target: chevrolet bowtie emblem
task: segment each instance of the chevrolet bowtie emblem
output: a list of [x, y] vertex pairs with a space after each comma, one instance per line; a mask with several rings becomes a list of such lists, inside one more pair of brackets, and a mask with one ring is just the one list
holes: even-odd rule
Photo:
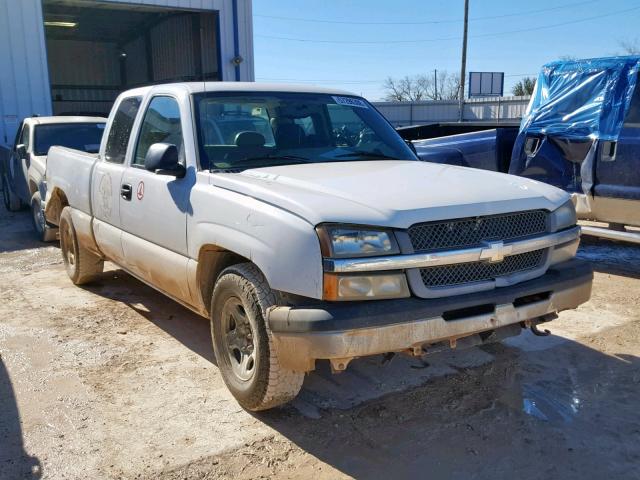
[[503, 242], [499, 241], [500, 242], [486, 242], [487, 247], [482, 249], [480, 255], [480, 260], [485, 261], [492, 263], [502, 262], [507, 255], [511, 254], [513, 248], [510, 244], [505, 246]]

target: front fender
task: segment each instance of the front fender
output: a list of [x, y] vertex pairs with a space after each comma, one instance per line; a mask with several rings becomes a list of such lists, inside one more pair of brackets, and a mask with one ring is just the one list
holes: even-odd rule
[[322, 259], [319, 242], [314, 226], [305, 220], [287, 211], [244, 195], [207, 185], [196, 185], [192, 191], [191, 198], [194, 214], [188, 221], [189, 254], [191, 258], [197, 259], [201, 249], [207, 246], [215, 246], [237, 254], [250, 260], [260, 269], [273, 289], [289, 293], [317, 299], [322, 298]]

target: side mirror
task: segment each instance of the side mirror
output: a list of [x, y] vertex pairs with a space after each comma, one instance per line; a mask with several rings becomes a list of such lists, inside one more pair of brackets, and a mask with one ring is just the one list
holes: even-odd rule
[[27, 156], [27, 149], [25, 145], [23, 144], [18, 144], [15, 149], [16, 153], [20, 160], [21, 159], [25, 159]]
[[174, 176], [178, 178], [183, 178], [186, 173], [186, 168], [179, 161], [178, 149], [176, 145], [165, 143], [156, 143], [151, 145], [146, 155], [144, 163], [145, 169], [160, 175], [165, 175]]

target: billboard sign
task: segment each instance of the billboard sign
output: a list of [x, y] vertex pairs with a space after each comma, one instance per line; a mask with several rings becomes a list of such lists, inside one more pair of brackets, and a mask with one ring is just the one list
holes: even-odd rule
[[504, 72], [469, 72], [469, 97], [502, 96], [504, 91]]

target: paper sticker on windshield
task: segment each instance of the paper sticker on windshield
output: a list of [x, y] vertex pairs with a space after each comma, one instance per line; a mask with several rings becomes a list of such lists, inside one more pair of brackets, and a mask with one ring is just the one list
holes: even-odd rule
[[333, 99], [337, 104], [342, 105], [361, 108], [368, 108], [367, 103], [362, 100], [357, 98], [347, 97], [336, 96], [332, 96]]
[[105, 129], [106, 125], [107, 124], [101, 123], [97, 123], [99, 124], [96, 124], [98, 129], [103, 129], [101, 130]]

